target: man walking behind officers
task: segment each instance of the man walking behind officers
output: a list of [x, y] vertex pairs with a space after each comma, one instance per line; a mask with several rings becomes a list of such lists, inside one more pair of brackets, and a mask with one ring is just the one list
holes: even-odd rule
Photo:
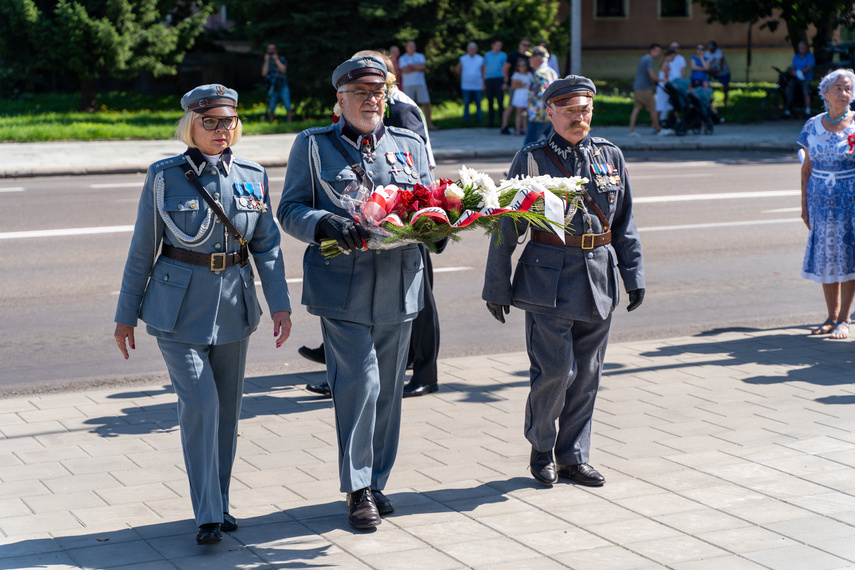
[[592, 415], [602, 371], [612, 312], [619, 303], [618, 272], [628, 292], [630, 312], [640, 305], [645, 295], [641, 244], [632, 212], [632, 198], [623, 155], [617, 147], [605, 139], [589, 136], [596, 87], [589, 78], [571, 75], [550, 84], [543, 96], [554, 132], [549, 138], [523, 147], [514, 158], [508, 177], [548, 175], [555, 177], [581, 176], [590, 179], [580, 196], [565, 206], [565, 225], [573, 229], [562, 239], [556, 234], [531, 228], [531, 238], [521, 255], [511, 283], [511, 257], [520, 237], [525, 235], [528, 224], [502, 219], [500, 226], [501, 236], [494, 236], [489, 252], [482, 296], [493, 316], [503, 323], [511, 305], [525, 311], [526, 344], [530, 362], [530, 392], [526, 406], [525, 434], [531, 445], [530, 470], [535, 479], [550, 487], [560, 476], [588, 486], [601, 486], [606, 480], [589, 462]]

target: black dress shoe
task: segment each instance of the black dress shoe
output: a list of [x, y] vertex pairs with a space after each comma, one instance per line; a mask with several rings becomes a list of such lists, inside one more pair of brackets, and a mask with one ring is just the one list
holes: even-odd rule
[[381, 524], [380, 516], [373, 496], [369, 488], [367, 487], [347, 494], [347, 498], [348, 520], [352, 527], [359, 529], [370, 529]]
[[438, 391], [438, 385], [434, 384], [431, 385], [427, 384], [417, 384], [410, 380], [403, 388], [403, 398], [420, 396]]
[[322, 343], [318, 348], [314, 349], [308, 348], [310, 347], [303, 346], [298, 349], [298, 353], [305, 358], [311, 361], [321, 364], [325, 364], [325, 351], [324, 346]]
[[223, 513], [224, 520], [220, 527], [221, 531], [226, 532], [230, 532], [234, 531], [238, 529], [238, 524], [236, 520], [233, 516], [228, 513]]
[[331, 390], [327, 381], [319, 384], [306, 384], [306, 390], [323, 396], [330, 397], [331, 395]]
[[392, 513], [394, 511], [394, 507], [392, 503], [380, 490], [376, 490], [372, 489], [371, 492], [374, 498], [377, 509], [380, 515], [384, 515]]
[[581, 485], [590, 486], [602, 486], [605, 482], [605, 478], [593, 467], [586, 463], [559, 467], [557, 473], [559, 477], [570, 479]]
[[196, 540], [198, 545], [212, 544], [220, 541], [222, 538], [220, 527], [220, 523], [207, 523], [200, 526], [196, 536]]
[[535, 479], [548, 486], [552, 486], [557, 480], [557, 476], [552, 451], [544, 452], [540, 452], [532, 448], [530, 462], [530, 471]]

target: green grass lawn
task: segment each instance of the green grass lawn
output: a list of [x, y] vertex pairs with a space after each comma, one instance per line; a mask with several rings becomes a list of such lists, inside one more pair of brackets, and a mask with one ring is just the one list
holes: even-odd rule
[[[113, 92], [98, 95], [99, 113], [86, 113], [75, 111], [80, 97], [74, 94], [52, 94], [24, 96], [16, 100], [0, 99], [0, 142], [26, 142], [60, 140], [151, 139], [169, 139], [174, 135], [175, 125], [182, 115], [176, 96], [158, 96], [124, 92]], [[260, 92], [241, 98], [240, 114], [243, 121], [245, 135], [296, 132], [311, 127], [329, 124], [329, 117], [316, 117], [287, 123], [281, 105], [272, 124], [265, 120], [264, 94]], [[721, 90], [715, 92], [715, 102], [726, 121], [736, 123], [749, 123], [761, 120], [760, 103], [771, 84], [745, 84], [733, 83], [731, 87], [728, 106], [724, 108]], [[595, 122], [599, 125], [626, 125], [632, 108], [632, 97], [623, 89], [603, 82], [595, 102]], [[433, 121], [439, 129], [461, 128], [478, 126], [473, 119], [468, 125], [462, 121], [462, 105], [460, 101], [443, 101], [432, 106]], [[301, 117], [299, 106], [295, 111], [295, 116]], [[486, 101], [482, 105], [486, 118]]]

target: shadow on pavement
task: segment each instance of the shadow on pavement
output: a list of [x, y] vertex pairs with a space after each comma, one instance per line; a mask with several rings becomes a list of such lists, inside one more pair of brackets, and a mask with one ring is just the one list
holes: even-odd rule
[[[855, 367], [855, 351], [849, 340], [832, 340], [825, 336], [812, 336], [807, 326], [803, 335], [776, 333], [776, 330], [792, 330], [792, 326], [785, 329], [760, 329], [739, 327], [712, 329], [695, 336], [703, 340], [697, 343], [671, 344], [640, 353], [640, 356], [649, 358], [668, 357], [672, 364], [620, 370], [617, 374], [662, 370], [683, 370], [693, 375], [692, 369], [712, 366], [737, 369], [741, 372], [751, 370], [748, 376], [741, 378], [744, 383], [756, 385], [768, 385], [789, 382], [804, 382], [820, 386], [851, 386]], [[840, 396], [826, 396], [814, 400], [820, 403], [841, 405], [855, 403], [855, 395], [848, 393]], [[757, 374], [756, 369], [769, 366], [770, 374]], [[698, 359], [692, 355], [711, 355], [711, 360]], [[703, 378], [703, 373], [695, 373], [699, 378]], [[679, 362], [673, 363], [675, 357]]]
[[[112, 531], [84, 533], [65, 537], [30, 539], [4, 544], [0, 557], [0, 569], [74, 564], [83, 568], [103, 568], [109, 559], [129, 564], [170, 560], [178, 567], [186, 567], [176, 560], [192, 557], [191, 566], [196, 567], [208, 560], [216, 567], [225, 564], [231, 567], [247, 567], [247, 553], [277, 567], [295, 567], [308, 568], [327, 564], [326, 557], [341, 554], [340, 550], [322, 535], [329, 533], [365, 534], [373, 532], [352, 529], [347, 522], [345, 504], [343, 500], [303, 506], [253, 517], [241, 518], [239, 512], [234, 512], [239, 522], [239, 530], [224, 534], [222, 542], [202, 547], [195, 544], [196, 525], [192, 518]], [[481, 506], [508, 501], [506, 494], [523, 488], [540, 487], [532, 478], [512, 478], [507, 480], [496, 480], [468, 488], [444, 489], [424, 492], [406, 491], [387, 495], [396, 506], [395, 512], [385, 517], [386, 521], [394, 521], [395, 517], [463, 513], [472, 511]], [[336, 565], [342, 561], [332, 557], [329, 563]], [[230, 558], [241, 554], [240, 562]]]
[[[332, 408], [331, 399], [306, 392], [302, 388], [308, 383], [316, 384], [325, 381], [325, 371], [272, 375], [246, 378], [241, 415], [241, 420], [268, 415], [284, 415]], [[123, 435], [137, 435], [172, 431], [178, 427], [175, 398], [171, 402], [132, 406], [122, 409], [121, 414], [87, 419], [84, 424], [92, 426], [91, 431], [107, 439]], [[516, 382], [497, 383], [488, 385], [467, 383], [463, 381], [440, 382], [439, 396], [450, 391], [465, 394], [460, 403], [487, 403], [501, 401], [505, 399], [500, 393], [513, 388], [526, 387], [529, 383], [527, 379]], [[135, 400], [138, 405], [143, 398], [175, 394], [172, 385], [166, 385], [159, 389], [149, 389], [112, 394], [108, 398], [120, 400]], [[513, 375], [529, 375], [527, 371]], [[421, 398], [435, 397], [435, 393]]]

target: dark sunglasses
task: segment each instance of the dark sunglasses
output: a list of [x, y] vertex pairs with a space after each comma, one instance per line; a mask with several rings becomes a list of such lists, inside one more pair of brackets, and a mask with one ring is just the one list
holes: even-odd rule
[[238, 118], [233, 116], [231, 117], [221, 117], [223, 118], [206, 117], [196, 118], [195, 120], [202, 121], [203, 128], [208, 131], [213, 131], [222, 128], [226, 130], [232, 130], [236, 129]]

